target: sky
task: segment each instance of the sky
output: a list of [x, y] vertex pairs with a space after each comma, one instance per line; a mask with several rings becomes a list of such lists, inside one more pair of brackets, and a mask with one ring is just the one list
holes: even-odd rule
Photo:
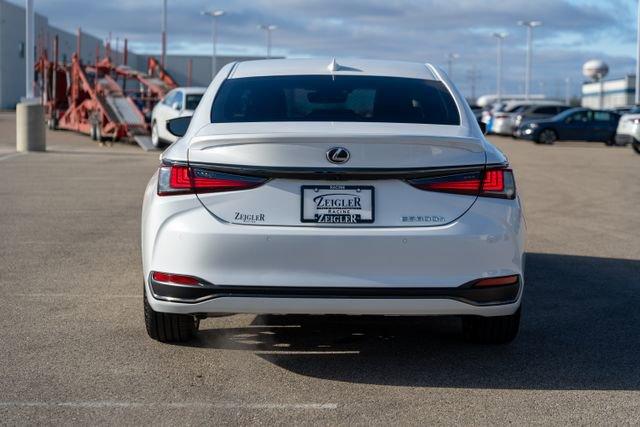
[[[257, 0], [237, 1], [168, 0], [168, 53], [210, 54], [211, 50], [211, 18], [200, 15], [203, 10], [222, 9], [227, 13], [218, 20], [218, 53], [234, 55], [266, 55], [266, 34], [256, 27], [260, 24], [274, 24], [278, 27], [273, 33], [273, 55], [292, 57], [357, 57], [431, 62], [448, 69], [447, 56], [452, 53], [459, 55], [452, 64], [452, 78], [467, 96], [484, 94], [496, 92], [496, 42], [491, 33], [507, 32], [503, 53], [504, 68], [503, 93], [522, 93], [524, 84], [526, 41], [525, 29], [517, 25], [518, 20], [539, 20], [544, 24], [534, 30], [532, 92], [564, 98], [567, 81], [572, 95], [578, 94], [583, 80], [581, 65], [589, 59], [601, 59], [609, 64], [611, 79], [635, 72], [636, 0], [628, 0], [301, 0]], [[148, 53], [159, 53], [162, 0], [113, 0], [98, 2], [82, 0], [35, 0], [36, 11], [48, 17], [50, 24], [68, 30], [80, 27], [98, 37], [128, 38], [132, 51]]]

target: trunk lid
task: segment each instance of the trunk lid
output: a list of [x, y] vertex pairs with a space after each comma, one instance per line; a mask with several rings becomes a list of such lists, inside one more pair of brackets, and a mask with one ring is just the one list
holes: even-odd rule
[[[454, 221], [470, 208], [476, 198], [472, 196], [423, 191], [408, 184], [404, 179], [426, 174], [450, 173], [459, 168], [483, 169], [486, 159], [482, 140], [462, 135], [460, 126], [377, 123], [268, 122], [264, 123], [233, 123], [211, 124], [203, 127], [191, 141], [188, 156], [190, 166], [206, 168], [236, 175], [263, 176], [271, 179], [263, 185], [250, 190], [205, 194], [198, 196], [206, 208], [215, 216], [224, 221], [237, 224], [281, 226], [357, 226], [361, 227], [438, 226]], [[308, 222], [309, 212], [315, 202], [334, 203], [333, 197], [362, 199], [372, 213], [360, 224], [325, 223]], [[350, 158], [344, 164], [333, 164], [327, 158], [327, 152], [336, 146], [349, 150]]]

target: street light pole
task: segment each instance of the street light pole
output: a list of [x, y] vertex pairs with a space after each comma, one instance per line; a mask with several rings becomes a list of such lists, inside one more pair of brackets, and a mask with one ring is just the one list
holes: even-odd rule
[[495, 37], [497, 41], [497, 74], [496, 89], [497, 100], [499, 103], [502, 99], [502, 65], [503, 67], [502, 50], [503, 41], [508, 34], [505, 32], [500, 33], [493, 33], [493, 37]]
[[211, 11], [205, 11], [200, 13], [203, 15], [208, 16], [212, 18], [212, 42], [213, 46], [212, 51], [212, 78], [216, 77], [217, 71], [217, 19], [225, 14], [225, 11], [221, 10], [215, 10]]
[[263, 24], [258, 26], [258, 28], [266, 31], [267, 39], [267, 58], [271, 58], [271, 43], [272, 31], [273, 31], [278, 28], [276, 25], [267, 24]]
[[26, 78], [25, 95], [26, 99], [32, 99], [34, 96], [33, 86], [34, 66], [34, 38], [35, 34], [34, 21], [34, 5], [33, 0], [26, 0], [26, 15], [25, 54], [25, 66]]
[[527, 27], [527, 49], [526, 62], [525, 85], [525, 99], [529, 100], [530, 96], [531, 83], [532, 67], [532, 29], [543, 24], [541, 21], [518, 21], [518, 25]]
[[453, 80], [453, 62], [454, 60], [459, 58], [460, 56], [459, 54], [455, 53], [449, 53], [447, 56], [448, 70], [447, 72], [450, 79]]

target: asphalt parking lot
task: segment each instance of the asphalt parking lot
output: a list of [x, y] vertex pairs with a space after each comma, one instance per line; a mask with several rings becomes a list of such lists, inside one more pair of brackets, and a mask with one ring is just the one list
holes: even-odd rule
[[545, 146], [504, 138], [490, 138], [509, 155], [525, 205], [528, 231], [527, 280], [521, 333], [511, 346], [485, 347], [464, 343], [456, 318], [364, 318], [237, 315], [203, 321], [199, 340], [189, 346], [164, 345], [148, 339], [143, 324], [139, 240], [139, 220], [143, 189], [157, 164], [158, 153], [144, 153], [134, 146], [99, 147], [87, 138], [66, 132], [48, 133], [49, 152], [14, 155], [14, 115], [0, 112], [0, 338], [0, 423], [136, 424], [140, 423], [185, 424], [373, 424], [640, 423], [640, 157], [630, 149], [575, 142]]

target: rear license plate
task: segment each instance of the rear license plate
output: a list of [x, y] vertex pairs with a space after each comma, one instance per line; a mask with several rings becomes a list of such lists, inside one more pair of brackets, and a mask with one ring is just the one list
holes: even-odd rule
[[374, 223], [374, 186], [356, 186], [326, 185], [324, 186], [301, 186], [301, 194], [302, 204], [301, 211], [301, 222], [340, 224], [359, 223]]

